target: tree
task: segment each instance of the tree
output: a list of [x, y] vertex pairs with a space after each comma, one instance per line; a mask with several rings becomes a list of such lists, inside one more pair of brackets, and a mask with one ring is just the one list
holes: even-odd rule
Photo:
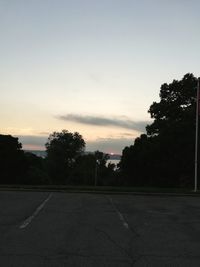
[[196, 96], [197, 78], [194, 77], [193, 74], [186, 74], [181, 81], [174, 80], [169, 84], [162, 84], [160, 92], [160, 102], [154, 102], [150, 107], [149, 112], [154, 121], [152, 124], [147, 126], [147, 133], [149, 136], [158, 135], [166, 135], [166, 131], [171, 133], [178, 130], [176, 129], [180, 127], [183, 131], [183, 126], [186, 130], [188, 127], [194, 131], [195, 125]]
[[151, 125], [147, 126], [147, 134], [150, 136], [158, 135], [159, 139], [158, 140], [160, 144], [160, 160], [165, 181], [169, 179], [173, 180], [172, 184], [177, 186], [186, 184], [192, 186], [193, 181], [194, 161], [195, 135], [196, 90], [197, 86], [197, 79], [191, 74], [186, 74], [181, 81], [174, 80], [171, 84], [162, 84], [160, 92], [160, 103], [153, 103], [150, 107], [149, 112], [154, 121]]
[[41, 157], [39, 157], [34, 154], [29, 152], [25, 152], [25, 157], [28, 168], [26, 178], [27, 176], [26, 183], [33, 185], [34, 184], [49, 184], [49, 178], [46, 171], [45, 166], [45, 159], [44, 159]]
[[62, 130], [61, 132], [54, 132], [49, 136], [48, 141], [45, 145], [46, 147], [47, 157], [46, 159], [48, 168], [48, 172], [52, 183], [64, 184], [69, 182], [70, 172], [72, 169], [76, 159], [80, 155], [81, 155], [85, 148], [85, 142], [82, 137], [78, 132], [71, 133], [66, 130]]
[[146, 127], [147, 135], [142, 135], [136, 139], [134, 145], [123, 150], [122, 159], [120, 163], [121, 172], [126, 174], [128, 182], [132, 181], [132, 184], [167, 186], [192, 186], [194, 173], [194, 157], [195, 135], [195, 120], [197, 79], [190, 73], [184, 76], [182, 80], [173, 80], [173, 82], [169, 84], [162, 84], [160, 91], [160, 102], [155, 102], [150, 106], [149, 113], [154, 121]]
[[[121, 179], [124, 185], [141, 186], [148, 186], [153, 185], [156, 179], [154, 169], [155, 164], [156, 166], [156, 156], [158, 152], [158, 149], [156, 145], [156, 138], [149, 138], [146, 134], [142, 134], [141, 136], [135, 139], [134, 145], [127, 147], [123, 150], [121, 159], [119, 165], [121, 173], [122, 179]], [[153, 176], [153, 182], [151, 177]]]
[[78, 157], [75, 162], [71, 175], [71, 179], [70, 180], [72, 184], [85, 185], [110, 185], [114, 185], [115, 181], [115, 174], [114, 167], [115, 169], [115, 164], [110, 164], [112, 163], [107, 164], [107, 160], [109, 159], [109, 155], [99, 151], [95, 151], [94, 153], [85, 154]]
[[14, 137], [10, 135], [0, 135], [0, 161], [1, 165], [0, 176], [1, 178], [0, 183], [9, 184], [13, 184], [24, 183], [25, 181], [25, 176], [27, 169], [26, 161], [24, 156], [24, 152], [23, 152], [21, 143], [19, 143], [18, 138]]
[[76, 160], [71, 173], [71, 177], [70, 182], [75, 185], [94, 185], [95, 181], [95, 170], [96, 162], [95, 155], [92, 153], [88, 154], [80, 155]]
[[111, 163], [106, 164], [109, 159], [109, 155], [104, 153], [100, 151], [95, 151], [94, 156], [95, 156], [96, 166], [95, 165], [96, 171], [96, 184], [99, 185], [107, 186], [109, 185], [113, 185], [116, 183], [116, 179], [115, 170], [114, 171], [115, 165]]

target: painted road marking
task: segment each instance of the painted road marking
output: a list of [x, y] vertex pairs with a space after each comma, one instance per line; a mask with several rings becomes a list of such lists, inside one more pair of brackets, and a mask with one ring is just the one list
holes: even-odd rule
[[42, 209], [45, 205], [50, 199], [52, 196], [52, 194], [48, 194], [50, 195], [47, 197], [48, 198], [44, 200], [40, 206], [36, 209], [34, 213], [30, 216], [21, 224], [19, 228], [22, 229], [26, 228], [38, 214]]
[[129, 229], [129, 225], [128, 224], [124, 218], [121, 212], [119, 211], [114, 203], [112, 198], [110, 197], [109, 199], [112, 206], [118, 215], [123, 225], [126, 229]]

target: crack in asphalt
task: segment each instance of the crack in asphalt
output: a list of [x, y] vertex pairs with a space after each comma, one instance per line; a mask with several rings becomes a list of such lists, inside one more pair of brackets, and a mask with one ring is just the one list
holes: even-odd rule
[[129, 266], [134, 266], [135, 263], [139, 260], [141, 256], [139, 254], [137, 257], [133, 257], [131, 253], [119, 244], [105, 231], [96, 227], [95, 226], [95, 230], [100, 233], [104, 235], [105, 238], [106, 236], [107, 240], [108, 240], [113, 244], [127, 257], [131, 260], [131, 265]]

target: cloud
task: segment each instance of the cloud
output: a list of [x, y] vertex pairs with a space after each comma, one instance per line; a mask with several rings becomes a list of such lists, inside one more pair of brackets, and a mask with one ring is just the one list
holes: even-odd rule
[[135, 130], [140, 132], [144, 132], [145, 130], [146, 125], [150, 122], [146, 121], [135, 121], [127, 119], [126, 117], [112, 118], [96, 116], [85, 116], [74, 114], [66, 114], [68, 115], [64, 115], [58, 116], [59, 119], [67, 121], [71, 121], [83, 124], [91, 125], [96, 126], [109, 126], [118, 127], [131, 130]]

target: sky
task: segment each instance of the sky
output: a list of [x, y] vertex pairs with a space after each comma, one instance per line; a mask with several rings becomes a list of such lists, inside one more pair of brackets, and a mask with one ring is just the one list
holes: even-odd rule
[[59, 132], [63, 129], [73, 132], [77, 131], [81, 134], [86, 142], [86, 151], [93, 151], [98, 150], [108, 153], [116, 153], [121, 154], [124, 147], [132, 145], [136, 137], [145, 132], [146, 125], [152, 122], [148, 110], [153, 101], [159, 101], [160, 86], [164, 83], [169, 83], [176, 79], [181, 79], [187, 73], [193, 73], [196, 77], [200, 76], [200, 0], [194, 0], [58, 0], [0, 0], [0, 133], [17, 136], [23, 145], [23, 149], [45, 149], [45, 144], [49, 135], [55, 131]]

